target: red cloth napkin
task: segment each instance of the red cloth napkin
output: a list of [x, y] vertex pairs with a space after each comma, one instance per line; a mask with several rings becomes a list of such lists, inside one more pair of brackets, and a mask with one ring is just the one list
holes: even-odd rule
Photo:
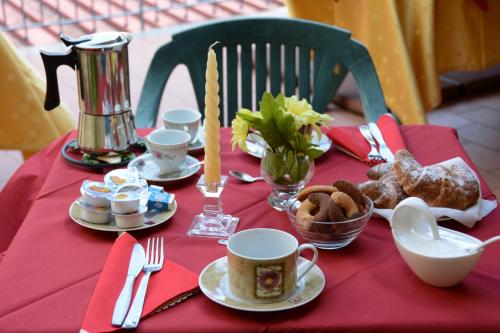
[[[127, 233], [123, 233], [115, 242], [109, 254], [96, 286], [85, 315], [80, 332], [108, 332], [121, 328], [112, 326], [111, 321], [116, 301], [125, 282], [133, 246], [138, 241]], [[147, 317], [173, 305], [178, 301], [197, 291], [198, 287], [198, 275], [170, 261], [165, 259], [162, 271], [151, 274], [141, 319]], [[143, 273], [136, 278], [134, 289], [134, 296]]]
[[[367, 156], [370, 151], [370, 145], [361, 134], [358, 128], [350, 126], [351, 127], [332, 127], [326, 134], [339, 149], [356, 158], [368, 164], [373, 164], [373, 161], [370, 161]], [[379, 128], [386, 143], [390, 149], [394, 154], [400, 149], [406, 148], [406, 146], [403, 139], [398, 125], [394, 118], [388, 113], [381, 116], [376, 123]]]

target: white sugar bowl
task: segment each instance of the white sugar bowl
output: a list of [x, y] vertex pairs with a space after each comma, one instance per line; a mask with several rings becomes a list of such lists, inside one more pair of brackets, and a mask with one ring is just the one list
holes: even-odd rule
[[437, 226], [436, 220], [426, 203], [421, 199], [414, 197], [410, 197], [399, 203], [395, 208], [391, 219], [392, 235], [399, 252], [411, 269], [420, 279], [429, 284], [438, 287], [451, 287], [461, 282], [471, 271], [482, 254], [485, 243], [476, 238], [457, 231]]
[[139, 210], [140, 202], [141, 198], [137, 193], [131, 192], [125, 192], [123, 193], [116, 193], [112, 195], [111, 200], [111, 209], [113, 213], [124, 214], [136, 212]]
[[113, 213], [115, 220], [116, 226], [122, 228], [133, 228], [142, 226], [145, 222], [145, 215], [147, 211], [147, 206], [140, 206], [138, 211], [136, 212], [125, 214], [121, 214]]

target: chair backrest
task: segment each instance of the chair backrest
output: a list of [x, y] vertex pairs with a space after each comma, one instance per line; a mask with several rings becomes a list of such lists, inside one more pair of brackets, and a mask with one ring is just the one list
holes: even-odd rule
[[373, 121], [387, 111], [377, 76], [367, 49], [360, 43], [352, 39], [348, 31], [324, 24], [303, 20], [283, 18], [239, 18], [200, 25], [173, 35], [172, 41], [159, 48], [155, 54], [147, 74], [141, 94], [136, 116], [136, 126], [141, 127], [153, 127], [156, 121], [158, 110], [165, 85], [173, 69], [180, 64], [187, 65], [193, 85], [199, 110], [204, 113], [205, 73], [208, 47], [216, 41], [220, 43], [214, 49], [217, 56], [219, 72], [221, 123], [225, 125], [229, 124], [241, 106], [255, 111], [264, 91], [269, 91], [274, 95], [283, 92], [287, 97], [294, 94], [309, 101], [316, 112], [323, 112], [332, 96], [336, 92], [347, 72], [351, 71], [357, 83], [365, 114], [366, 119]]

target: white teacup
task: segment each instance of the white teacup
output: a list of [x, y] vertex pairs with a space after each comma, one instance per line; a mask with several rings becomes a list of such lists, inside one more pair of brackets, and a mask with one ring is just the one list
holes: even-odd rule
[[198, 138], [198, 133], [200, 129], [201, 119], [201, 114], [197, 111], [189, 109], [175, 109], [164, 112], [162, 116], [164, 127], [168, 129], [175, 129], [182, 130], [188, 133], [191, 137], [190, 144], [195, 142]]
[[153, 160], [159, 168], [161, 173], [167, 173], [177, 171], [185, 160], [188, 150], [188, 145], [191, 139], [190, 135], [184, 131], [172, 129], [162, 129], [157, 129], [150, 133], [146, 138], [146, 144], [152, 156]]
[[[318, 257], [318, 252], [314, 246], [306, 243], [299, 246], [297, 239], [290, 234], [280, 230], [263, 228], [245, 230], [232, 235], [227, 242], [228, 271], [229, 279], [229, 288], [235, 296], [247, 302], [256, 303], [272, 303], [286, 299], [292, 295], [296, 288], [297, 282], [304, 277], [307, 272], [314, 267]], [[298, 258], [304, 249], [311, 249], [314, 254], [312, 261], [298, 267]]]

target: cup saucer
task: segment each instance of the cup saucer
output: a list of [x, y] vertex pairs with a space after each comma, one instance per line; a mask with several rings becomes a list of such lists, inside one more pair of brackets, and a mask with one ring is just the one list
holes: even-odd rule
[[196, 154], [204, 150], [204, 139], [200, 137], [196, 140], [196, 141], [188, 145], [188, 152], [192, 154]]
[[[233, 295], [229, 288], [228, 282], [227, 261], [227, 257], [223, 257], [214, 261], [205, 267], [199, 277], [199, 285], [202, 292], [211, 300], [221, 305], [234, 309], [253, 312], [269, 312], [286, 310], [298, 307], [308, 303], [316, 298], [322, 291], [325, 285], [325, 278], [323, 273], [320, 268], [316, 265], [298, 282], [296, 290], [291, 297], [285, 300], [274, 303], [261, 304], [245, 302]], [[299, 266], [309, 262], [307, 259], [299, 258]]]
[[128, 165], [128, 169], [135, 167], [138, 171], [140, 176], [148, 181], [158, 183], [173, 183], [193, 176], [201, 167], [200, 165], [189, 168], [186, 167], [199, 162], [197, 159], [189, 155], [187, 155], [184, 161], [181, 165], [178, 171], [170, 173], [161, 173], [159, 168], [153, 160], [151, 154], [146, 153], [132, 160]]
[[205, 141], [204, 134], [204, 127], [205, 126], [201, 125], [198, 132], [196, 140], [194, 142], [189, 144], [188, 148], [188, 152], [191, 154], [196, 155], [199, 153], [203, 152], [204, 148], [204, 139]]

